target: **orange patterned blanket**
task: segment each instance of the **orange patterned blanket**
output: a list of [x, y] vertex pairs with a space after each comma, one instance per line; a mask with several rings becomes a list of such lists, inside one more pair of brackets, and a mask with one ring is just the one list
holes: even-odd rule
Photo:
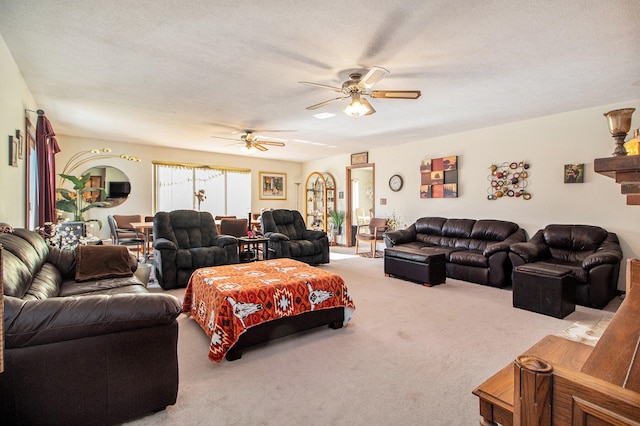
[[290, 259], [275, 259], [243, 264], [237, 264], [197, 269], [192, 275], [186, 289], [183, 302], [183, 312], [190, 313], [211, 339], [208, 358], [219, 363], [245, 330], [265, 322], [310, 311], [344, 306], [344, 326], [350, 319], [355, 306], [341, 277], [327, 271]]

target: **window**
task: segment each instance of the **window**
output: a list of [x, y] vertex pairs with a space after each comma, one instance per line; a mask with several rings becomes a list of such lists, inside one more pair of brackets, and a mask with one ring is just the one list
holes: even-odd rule
[[190, 209], [204, 211], [208, 211], [213, 215], [233, 215], [241, 218], [247, 216], [251, 206], [251, 175], [249, 169], [236, 169], [213, 166], [164, 163], [154, 163], [154, 205], [155, 211], [169, 211], [181, 209]]

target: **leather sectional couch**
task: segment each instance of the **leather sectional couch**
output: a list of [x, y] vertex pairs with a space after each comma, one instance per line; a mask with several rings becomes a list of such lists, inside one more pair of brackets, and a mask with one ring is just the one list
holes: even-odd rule
[[12, 233], [0, 233], [4, 290], [4, 372], [0, 374], [0, 416], [5, 424], [114, 424], [158, 410], [175, 403], [178, 389], [177, 341], [178, 333], [177, 318], [181, 310], [180, 302], [172, 295], [151, 293], [132, 273], [137, 264], [124, 246], [81, 246], [74, 250], [62, 250], [49, 246], [38, 233], [16, 228]]
[[[407, 262], [414, 262], [416, 257], [422, 255], [441, 254], [445, 255], [447, 277], [498, 287], [505, 287], [511, 284], [511, 264], [508, 256], [511, 244], [526, 241], [526, 232], [513, 222], [497, 220], [451, 219], [439, 217], [423, 217], [407, 228], [402, 230], [389, 231], [385, 233], [385, 247], [401, 247], [403, 252], [411, 254], [413, 258], [407, 258]], [[392, 275], [402, 276], [403, 265], [397, 263], [394, 270], [384, 272]]]

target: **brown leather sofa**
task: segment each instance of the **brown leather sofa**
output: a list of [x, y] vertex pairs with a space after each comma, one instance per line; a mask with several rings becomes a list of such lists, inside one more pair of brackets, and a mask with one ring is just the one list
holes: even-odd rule
[[567, 268], [575, 275], [575, 302], [580, 305], [598, 308], [602, 308], [616, 295], [620, 264], [623, 256], [617, 235], [597, 226], [585, 225], [552, 224], [538, 231], [529, 241], [512, 245], [509, 256], [514, 268], [525, 264], [546, 265]]
[[[446, 261], [446, 277], [498, 287], [508, 286], [511, 282], [511, 264], [508, 257], [509, 249], [512, 244], [526, 240], [526, 232], [513, 222], [495, 220], [450, 219], [439, 217], [422, 217], [406, 229], [385, 232], [385, 247], [402, 247], [407, 262], [413, 262], [417, 256], [444, 253]], [[399, 270], [384, 271], [391, 275], [403, 275], [403, 265], [396, 263], [394, 267]]]
[[82, 246], [75, 250], [62, 250], [49, 246], [38, 233], [16, 228], [12, 233], [0, 234], [4, 288], [4, 372], [0, 374], [0, 416], [4, 424], [112, 424], [163, 409], [176, 401], [178, 386], [177, 342], [178, 330], [177, 318], [181, 309], [179, 301], [171, 295], [150, 293], [132, 273], [136, 265], [125, 246]]

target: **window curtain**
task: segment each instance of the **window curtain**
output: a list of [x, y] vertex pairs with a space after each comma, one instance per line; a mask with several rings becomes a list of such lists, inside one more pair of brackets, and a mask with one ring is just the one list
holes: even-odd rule
[[37, 225], [43, 227], [45, 222], [50, 222], [55, 223], [57, 219], [55, 203], [56, 203], [56, 192], [55, 183], [56, 179], [55, 162], [55, 156], [60, 150], [51, 124], [47, 117], [39, 114], [36, 129], [36, 152], [38, 164], [37, 183], [37, 197], [38, 201], [37, 210]]

